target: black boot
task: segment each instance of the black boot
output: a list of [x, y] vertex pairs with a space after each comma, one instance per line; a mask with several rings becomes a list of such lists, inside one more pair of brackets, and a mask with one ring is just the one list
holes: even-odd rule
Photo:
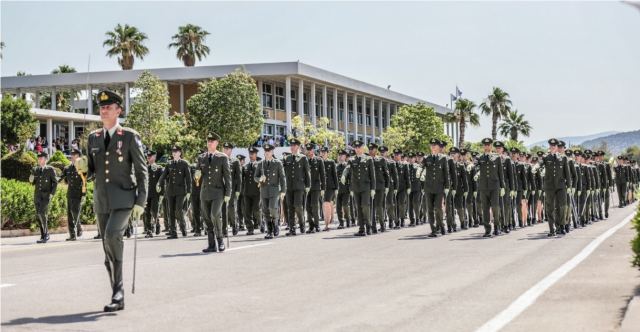
[[155, 228], [155, 234], [158, 235], [160, 234], [160, 224], [158, 223], [156, 223]]
[[113, 262], [113, 271], [109, 271], [112, 276], [112, 296], [111, 303], [104, 306], [104, 312], [112, 312], [122, 310], [124, 309], [124, 293], [122, 275], [122, 262]]
[[217, 252], [217, 248], [215, 242], [215, 238], [213, 232], [208, 232], [207, 237], [208, 243], [208, 247], [202, 250], [202, 251], [206, 253], [211, 252]]
[[220, 237], [218, 239], [217, 237], [218, 247], [218, 251], [220, 252], [224, 252], [225, 248], [224, 241], [224, 239]]
[[276, 221], [274, 221], [273, 229], [273, 233], [274, 237], [280, 236], [279, 235], [279, 223]]

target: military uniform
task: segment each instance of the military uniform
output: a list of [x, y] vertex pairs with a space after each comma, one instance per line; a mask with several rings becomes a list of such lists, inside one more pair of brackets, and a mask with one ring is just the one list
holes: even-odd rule
[[[345, 177], [345, 184], [339, 181], [338, 188], [338, 194], [336, 200], [336, 207], [339, 224], [338, 228], [341, 229], [345, 227], [350, 227], [351, 219], [350, 196], [349, 185], [350, 187], [349, 179]], [[339, 162], [336, 167], [336, 176], [341, 179], [347, 167], [347, 162]], [[348, 152], [344, 150], [340, 150], [340, 155], [348, 156]]]
[[[457, 228], [455, 220], [455, 197], [458, 193], [458, 180], [459, 178], [457, 170], [456, 162], [450, 157], [446, 155], [443, 155], [447, 161], [450, 187], [451, 189], [445, 197], [446, 218], [447, 224], [447, 230], [449, 233], [457, 231]], [[446, 142], [441, 142], [441, 146], [443, 149], [446, 145]], [[460, 216], [461, 222], [464, 215]]]
[[[260, 191], [257, 183], [254, 178], [258, 163], [258, 161], [253, 161], [249, 160], [244, 166], [242, 171], [243, 173], [243, 185], [242, 190], [243, 204], [244, 211], [243, 211], [245, 223], [247, 230], [247, 235], [254, 235], [254, 229], [259, 227], [262, 218], [260, 204]], [[254, 147], [249, 147], [249, 153], [257, 153], [258, 149]]]
[[[476, 177], [478, 193], [481, 202], [482, 210], [482, 215], [485, 231], [484, 237], [491, 237], [490, 210], [494, 218], [494, 235], [499, 235], [501, 227], [500, 222], [500, 203], [499, 198], [505, 194], [505, 182], [501, 157], [493, 153], [484, 153], [479, 155], [476, 164]], [[492, 145], [492, 139], [486, 138], [482, 140], [482, 145]]]
[[[144, 211], [147, 198], [148, 178], [146, 162], [140, 137], [136, 131], [117, 124], [110, 129], [99, 129], [92, 132], [88, 138], [88, 175], [95, 178], [93, 205], [102, 238], [103, 247], [105, 254], [105, 265], [111, 281], [112, 289], [112, 299], [111, 304], [105, 306], [105, 311], [112, 311], [124, 309], [124, 294], [122, 274], [123, 254], [123, 234], [132, 213], [137, 214]], [[103, 91], [98, 94], [98, 105], [121, 104], [123, 99], [110, 91]]]
[[[385, 211], [388, 219], [388, 226], [390, 230], [399, 225], [397, 214], [397, 206], [398, 182], [399, 182], [398, 173], [399, 162], [394, 161], [393, 159], [385, 156], [386, 161], [389, 174], [389, 189], [386, 195], [386, 207]], [[380, 152], [384, 154], [388, 153], [388, 149], [385, 145], [380, 147]]]
[[[305, 232], [304, 208], [305, 192], [309, 190], [311, 185], [310, 170], [307, 157], [299, 153], [295, 153], [287, 156], [284, 160], [283, 165], [286, 176], [287, 189], [285, 198], [286, 202], [286, 219], [288, 223], [289, 231], [288, 235], [296, 235], [295, 226], [296, 218], [298, 222], [301, 234]], [[300, 141], [295, 138], [291, 138], [290, 144], [300, 145]]]
[[[398, 229], [405, 226], [405, 220], [407, 213], [408, 198], [411, 188], [411, 184], [409, 164], [401, 160], [396, 162], [397, 180], [397, 193], [396, 197], [397, 213], [396, 221], [397, 221], [395, 228]], [[398, 156], [402, 154], [402, 151], [398, 149], [394, 150], [394, 155]]]
[[[201, 180], [200, 198], [201, 204], [201, 211], [207, 228], [208, 246], [202, 252], [213, 252], [218, 251], [223, 252], [225, 249], [223, 238], [225, 234], [223, 234], [221, 214], [222, 214], [222, 206], [225, 200], [229, 201], [232, 194], [232, 189], [231, 174], [227, 155], [218, 151], [213, 152], [205, 152], [199, 156], [196, 168]], [[220, 137], [214, 133], [210, 133], [207, 137], [207, 141], [219, 141]]]
[[[309, 166], [311, 183], [309, 191], [306, 196], [306, 210], [309, 227], [308, 233], [314, 233], [319, 230], [320, 212], [320, 200], [326, 188], [326, 179], [324, 162], [320, 157], [314, 156], [312, 157], [307, 157]], [[306, 147], [307, 151], [311, 150], [315, 148], [315, 144], [307, 144]]]
[[[459, 161], [455, 161], [451, 158], [455, 166], [455, 177], [456, 181], [451, 184], [455, 191], [452, 195], [453, 199], [453, 206], [458, 216], [460, 223], [461, 229], [466, 229], [469, 227], [468, 222], [468, 218], [466, 215], [466, 200], [469, 190], [469, 185], [466, 171], [466, 167], [464, 163]], [[461, 152], [458, 148], [452, 146], [450, 153], [456, 154]], [[453, 222], [453, 230], [456, 231], [455, 219]]]
[[[48, 227], [48, 206], [56, 190], [58, 181], [53, 167], [46, 165], [42, 167], [38, 166], [32, 170], [33, 179], [31, 181], [34, 185], [34, 203], [37, 217], [39, 222], [41, 237], [37, 242], [40, 243], [45, 243], [49, 240]], [[41, 152], [38, 157], [42, 157], [47, 158], [47, 153]]]
[[[419, 181], [422, 181], [426, 203], [426, 209], [425, 214], [430, 225], [431, 230], [430, 237], [436, 237], [438, 229], [443, 236], [445, 232], [443, 221], [443, 204], [444, 200], [451, 188], [451, 178], [449, 172], [450, 171], [448, 160], [444, 155], [438, 154], [429, 154], [423, 159], [419, 176]], [[430, 145], [439, 145], [443, 142], [437, 139], [430, 139]]]
[[[502, 154], [498, 154], [501, 159], [503, 178], [504, 176], [504, 185], [505, 195], [500, 196], [500, 214], [499, 218], [500, 222], [501, 230], [507, 233], [513, 228], [514, 224], [512, 199], [514, 199], [516, 194], [515, 190], [514, 175], [515, 171], [513, 162], [509, 156], [501, 153]], [[496, 148], [504, 148], [504, 143], [500, 141], [495, 141], [492, 145]]]
[[[327, 159], [323, 159], [326, 183], [325, 186], [324, 196], [322, 198], [323, 203], [330, 203], [332, 207], [332, 212], [336, 210], [333, 209], [333, 204], [337, 197], [337, 192], [339, 188], [339, 182], [337, 174], [337, 166], [335, 161], [328, 158]], [[322, 148], [322, 152], [327, 153], [329, 152], [329, 148], [325, 146]], [[331, 221], [325, 225], [325, 230], [327, 230]], [[333, 220], [333, 212], [332, 214], [328, 220]]]
[[190, 218], [195, 238], [202, 235], [203, 225], [201, 214], [200, 187], [201, 189], [201, 179], [196, 179], [195, 174], [196, 169], [197, 171], [197, 164], [193, 163], [195, 164], [190, 165], [191, 177], [191, 193], [190, 197], [191, 201], [191, 216]]
[[[422, 197], [422, 187], [419, 176], [420, 165], [414, 162], [410, 162], [408, 165], [409, 171], [410, 182], [409, 205], [409, 216], [410, 222], [409, 226], [412, 227], [418, 225], [420, 216]], [[410, 158], [415, 158], [415, 154], [411, 153], [409, 155]]]
[[[372, 158], [375, 169], [375, 188], [376, 192], [373, 201], [373, 211], [372, 230], [373, 234], [378, 233], [376, 223], [380, 225], [380, 231], [385, 232], [385, 215], [386, 195], [389, 191], [390, 183], [389, 172], [386, 159], [377, 155]], [[375, 143], [370, 143], [368, 147], [370, 152], [379, 148]]]
[[[341, 180], [343, 184], [349, 181], [350, 185], [350, 190], [357, 215], [359, 230], [355, 235], [360, 236], [371, 235], [371, 217], [370, 208], [372, 195], [375, 195], [376, 185], [375, 168], [373, 159], [363, 154], [352, 157], [349, 161], [348, 165], [342, 176]], [[362, 147], [364, 143], [358, 140], [352, 141], [352, 146], [358, 148]]]
[[[240, 161], [234, 157], [229, 158], [231, 177], [232, 193], [228, 203], [223, 204], [223, 234], [227, 234], [228, 230], [227, 229], [228, 225], [231, 225], [233, 235], [236, 235], [238, 232], [237, 217], [236, 213], [238, 201], [242, 187], [242, 169], [240, 165]], [[224, 143], [224, 149], [234, 149], [233, 145], [229, 143]]]
[[[271, 160], [264, 159], [259, 164], [254, 176], [254, 181], [260, 184], [260, 195], [263, 213], [267, 226], [267, 232], [266, 239], [270, 239], [279, 234], [279, 217], [280, 197], [285, 195], [286, 191], [286, 179], [282, 163], [273, 157]], [[271, 151], [275, 147], [266, 143], [263, 147], [266, 151]]]
[[618, 156], [617, 158], [618, 164], [614, 167], [615, 175], [615, 181], [618, 193], [619, 207], [625, 207], [627, 204], [627, 187], [629, 180], [630, 176], [629, 172], [629, 168], [623, 164], [624, 160], [624, 156]]
[[[186, 225], [184, 217], [183, 207], [186, 195], [191, 193], [191, 184], [192, 186], [191, 171], [188, 162], [182, 159], [169, 161], [164, 169], [163, 173], [158, 181], [158, 186], [164, 186], [166, 181], [165, 197], [168, 201], [168, 212], [170, 232], [168, 238], [173, 239], [177, 238], [176, 220], [177, 221], [183, 236], [186, 236]], [[181, 147], [174, 146], [172, 151], [181, 151]]]
[[[528, 164], [518, 161], [514, 161], [515, 170], [514, 175], [514, 186], [513, 190], [516, 192], [515, 201], [515, 207], [517, 214], [519, 227], [524, 227], [528, 223], [524, 220], [523, 209], [523, 200], [527, 199], [529, 191]], [[515, 155], [521, 154], [518, 148], [512, 148], [510, 152]]]
[[[163, 173], [164, 169], [159, 165], [155, 163], [147, 166], [148, 172], [148, 194], [144, 217], [144, 223], [146, 235], [145, 237], [149, 238], [153, 237], [154, 227], [156, 236], [160, 233], [160, 226], [158, 217], [160, 200], [160, 194], [155, 190]], [[147, 156], [156, 155], [154, 151], [147, 152]]]
[[[64, 180], [68, 184], [67, 195], [67, 213], [68, 229], [70, 236], [67, 240], [73, 241], [74, 240], [82, 235], [82, 228], [80, 219], [82, 206], [86, 193], [83, 189], [83, 181], [74, 164], [72, 164], [65, 167], [61, 176], [60, 181]], [[72, 153], [80, 156], [81, 154], [79, 150], [75, 149]]]
[[[547, 217], [549, 221], [549, 237], [557, 234], [554, 226], [559, 228], [562, 235], [566, 233], [564, 226], [566, 222], [567, 196], [567, 191], [572, 185], [568, 159], [564, 156], [557, 153], [550, 153], [543, 158], [541, 162], [544, 168], [544, 181], [543, 186], [545, 193], [545, 208]], [[551, 146], [559, 144], [555, 138], [548, 141]]]

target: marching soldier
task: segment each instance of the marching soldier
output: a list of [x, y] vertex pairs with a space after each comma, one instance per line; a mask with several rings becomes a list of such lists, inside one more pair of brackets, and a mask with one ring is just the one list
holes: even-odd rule
[[566, 234], [564, 226], [566, 222], [565, 218], [567, 206], [567, 190], [571, 188], [571, 175], [567, 158], [558, 153], [558, 140], [553, 138], [548, 141], [550, 153], [545, 156], [542, 160], [544, 175], [543, 173], [544, 182], [543, 186], [545, 194], [545, 208], [547, 217], [549, 221], [549, 227], [550, 231], [548, 236], [556, 236], [555, 225], [560, 230], [560, 234]]
[[280, 206], [280, 200], [283, 199], [286, 193], [286, 180], [282, 163], [277, 159], [273, 158], [273, 152], [274, 146], [268, 143], [263, 145], [265, 157], [259, 164], [254, 176], [254, 181], [258, 183], [260, 188], [260, 195], [263, 212], [267, 225], [267, 234], [264, 239], [270, 239], [279, 235], [279, 215], [278, 211]]
[[75, 241], [77, 237], [81, 237], [82, 231], [81, 220], [80, 220], [82, 204], [86, 193], [86, 188], [82, 178], [75, 165], [76, 161], [81, 157], [81, 151], [77, 149], [73, 149], [71, 153], [71, 164], [64, 168], [60, 181], [65, 180], [68, 185], [67, 196], [67, 212], [68, 228], [70, 235], [67, 241]]
[[245, 231], [246, 229], [244, 219], [244, 209], [243, 205], [244, 201], [243, 193], [243, 189], [246, 184], [244, 182], [244, 168], [246, 156], [239, 154], [235, 156], [238, 160], [240, 165], [242, 182], [239, 195], [237, 199], [236, 208], [238, 231]]
[[460, 149], [460, 160], [461, 164], [464, 168], [464, 173], [465, 177], [464, 181], [466, 181], [468, 186], [468, 191], [464, 203], [467, 215], [467, 228], [475, 227], [479, 227], [475, 207], [475, 198], [474, 193], [476, 192], [475, 181], [473, 181], [473, 178], [475, 170], [473, 166], [473, 163], [469, 161], [469, 156], [471, 155], [468, 150], [464, 149]]
[[604, 162], [605, 151], [599, 150], [596, 154], [596, 159], [598, 171], [600, 175], [601, 181], [601, 197], [602, 197], [604, 213], [600, 210], [600, 215], [604, 215], [604, 218], [607, 219], [609, 215], [608, 211], [609, 209], [610, 195], [609, 188], [613, 186], [612, 181], [612, 175], [611, 168], [608, 163]]
[[288, 223], [289, 229], [287, 236], [296, 236], [295, 223], [297, 218], [300, 228], [300, 233], [304, 235], [305, 229], [304, 209], [305, 195], [310, 191], [311, 179], [309, 163], [307, 157], [299, 152], [301, 142], [296, 138], [290, 139], [290, 148], [291, 154], [284, 159], [283, 167], [286, 175], [287, 190], [285, 198], [286, 202], [286, 219]]
[[239, 160], [232, 156], [233, 144], [227, 142], [223, 144], [223, 151], [228, 157], [230, 165], [231, 178], [232, 194], [228, 203], [223, 204], [223, 234], [227, 234], [228, 230], [227, 228], [230, 223], [232, 229], [232, 233], [234, 236], [238, 234], [237, 218], [236, 214], [237, 206], [237, 202], [239, 198], [242, 186], [242, 171]]
[[629, 169], [625, 166], [624, 161], [624, 156], [621, 155], [617, 157], [617, 164], [614, 168], [615, 174], [615, 179], [618, 195], [619, 203], [619, 207], [622, 208], [627, 205], [627, 186], [629, 179]]
[[201, 186], [200, 179], [196, 179], [195, 173], [197, 169], [197, 164], [193, 163], [190, 167], [191, 175], [191, 205], [192, 211], [191, 217], [191, 221], [193, 229], [194, 237], [202, 236], [203, 224], [201, 215], [201, 211], [200, 190]]
[[38, 166], [33, 169], [29, 179], [30, 182], [34, 184], [34, 203], [42, 237], [36, 243], [45, 243], [49, 240], [48, 227], [48, 206], [56, 190], [58, 181], [56, 177], [55, 171], [52, 166], [46, 165], [48, 156], [46, 152], [40, 152], [38, 155]]
[[311, 185], [309, 191], [306, 196], [306, 207], [307, 217], [309, 225], [309, 230], [305, 233], [309, 234], [321, 231], [320, 230], [319, 226], [320, 218], [320, 198], [324, 196], [324, 192], [326, 187], [326, 181], [325, 168], [323, 160], [315, 155], [315, 143], [307, 143], [305, 146], [309, 165]]
[[156, 152], [151, 150], [147, 151], [148, 187], [148, 191], [147, 202], [145, 208], [144, 218], [145, 238], [152, 238], [155, 226], [155, 234], [160, 235], [160, 225], [158, 216], [159, 210], [159, 205], [160, 193], [157, 192], [156, 188], [159, 182], [159, 180], [164, 171], [164, 169], [156, 163]]
[[231, 174], [227, 155], [216, 150], [220, 140], [220, 136], [212, 132], [207, 135], [207, 151], [199, 156], [196, 168], [196, 177], [201, 183], [200, 195], [201, 207], [201, 211], [207, 228], [208, 244], [207, 248], [203, 249], [203, 252], [224, 252], [225, 248], [223, 239], [221, 214], [222, 214], [222, 204], [229, 202], [232, 194], [232, 189]]
[[500, 141], [495, 141], [493, 144], [497, 155], [501, 158], [503, 177], [504, 175], [505, 195], [500, 197], [501, 207], [500, 222], [501, 220], [502, 231], [509, 233], [511, 228], [513, 230], [513, 214], [512, 199], [515, 198], [514, 169], [511, 158], [507, 155], [505, 153], [504, 143]]
[[499, 155], [492, 153], [492, 146], [493, 140], [490, 138], [486, 138], [481, 141], [483, 145], [483, 153], [479, 155], [476, 164], [476, 173], [474, 178], [477, 182], [478, 195], [480, 198], [482, 210], [482, 218], [485, 230], [483, 237], [491, 237], [491, 223], [490, 216], [493, 215], [494, 221], [494, 235], [499, 235], [502, 228], [500, 224], [500, 206], [499, 199], [505, 195], [505, 181], [503, 171], [502, 159]]
[[325, 169], [326, 185], [323, 197], [323, 214], [325, 225], [324, 231], [329, 231], [329, 225], [330, 225], [334, 214], [333, 203], [337, 196], [339, 180], [338, 182], [336, 162], [328, 158], [329, 154], [329, 148], [325, 145], [321, 150], [321, 157], [323, 161]]
[[416, 154], [411, 152], [408, 156], [409, 158], [408, 169], [409, 167], [410, 182], [411, 184], [409, 198], [409, 216], [410, 222], [409, 227], [414, 227], [418, 225], [420, 216], [422, 197], [422, 185], [419, 177], [418, 170], [420, 169], [420, 165], [416, 163]]
[[403, 152], [399, 149], [394, 149], [394, 159], [396, 163], [397, 177], [397, 183], [396, 188], [397, 192], [396, 196], [397, 212], [396, 223], [395, 228], [398, 229], [405, 226], [405, 219], [407, 214], [408, 198], [411, 191], [411, 186], [409, 165], [403, 160]]
[[118, 118], [122, 111], [122, 97], [110, 91], [100, 91], [97, 96], [103, 128], [93, 131], [88, 138], [88, 166], [86, 170], [77, 169], [81, 172], [87, 171], [89, 177], [95, 177], [94, 196], [94, 210], [102, 237], [103, 249], [105, 253], [105, 265], [111, 281], [112, 293], [111, 303], [104, 307], [104, 311], [111, 312], [124, 309], [124, 293], [122, 273], [123, 259], [123, 235], [130, 217], [137, 221], [144, 212], [144, 207], [147, 200], [148, 177], [146, 163], [142, 145], [138, 133], [131, 129], [122, 127], [118, 123]]
[[255, 147], [251, 147], [248, 149], [249, 153], [249, 160], [243, 167], [243, 186], [242, 190], [243, 204], [244, 211], [243, 211], [245, 223], [247, 230], [246, 235], [254, 235], [254, 229], [259, 227], [262, 218], [260, 204], [260, 191], [257, 183], [254, 179], [258, 163], [257, 158], [258, 149]]
[[361, 140], [356, 140], [351, 143], [355, 150], [356, 155], [348, 162], [348, 166], [343, 174], [341, 178], [341, 183], [346, 184], [348, 179], [350, 186], [350, 192], [352, 196], [356, 211], [359, 229], [355, 236], [360, 236], [371, 235], [371, 219], [370, 206], [372, 198], [375, 198], [376, 188], [375, 167], [372, 158], [364, 154], [364, 144]]
[[[451, 157], [450, 159], [454, 162], [455, 168], [454, 168], [456, 180], [455, 183], [456, 187], [453, 187], [454, 183], [452, 183], [453, 192], [452, 196], [453, 198], [452, 202], [459, 219], [461, 227], [461, 229], [468, 229], [469, 227], [468, 219], [465, 212], [466, 210], [466, 200], [468, 195], [469, 189], [466, 172], [466, 168], [463, 162], [461, 162], [460, 150], [456, 147], [452, 147], [449, 152]], [[456, 231], [455, 218], [453, 224], [453, 230]]]
[[522, 154], [518, 148], [514, 147], [510, 149], [511, 157], [515, 164], [514, 183], [514, 189], [516, 192], [515, 201], [518, 220], [518, 227], [525, 227], [527, 223], [528, 211], [528, 199], [527, 199], [529, 190], [528, 173], [527, 165], [524, 161], [524, 154]]
[[451, 187], [448, 161], [446, 157], [439, 153], [443, 142], [433, 137], [430, 141], [431, 152], [427, 157], [423, 159], [418, 177], [424, 186], [424, 192], [426, 203], [426, 208], [425, 215], [427, 216], [431, 231], [428, 237], [437, 237], [437, 230], [439, 229], [442, 235], [445, 235], [445, 229], [443, 223], [443, 202], [445, 198], [449, 193]]
[[170, 231], [167, 239], [177, 239], [176, 220], [179, 225], [183, 237], [187, 237], [183, 208], [185, 200], [187, 201], [190, 199], [192, 182], [191, 177], [191, 171], [188, 162], [182, 159], [182, 150], [180, 146], [174, 145], [172, 148], [172, 159], [165, 168], [156, 186], [156, 192], [160, 193], [166, 182], [165, 193], [165, 197], [168, 201], [168, 214]]
[[374, 215], [372, 219], [372, 231], [375, 235], [378, 232], [376, 223], [380, 225], [380, 232], [385, 232], [385, 205], [386, 195], [389, 191], [389, 172], [386, 160], [382, 157], [378, 156], [378, 145], [374, 143], [370, 143], [368, 147], [370, 157], [373, 161], [375, 169], [375, 178], [376, 180], [375, 185], [376, 191], [373, 200], [373, 211]]
[[[351, 227], [351, 208], [349, 186], [351, 185], [346, 177], [346, 183], [339, 182], [338, 193], [336, 201], [336, 207], [339, 224], [338, 229], [342, 229], [345, 227]], [[341, 179], [347, 167], [347, 159], [349, 153], [345, 150], [340, 150], [338, 158], [338, 163], [336, 167], [336, 176]]]
[[386, 213], [388, 220], [389, 230], [394, 229], [394, 225], [399, 226], [397, 214], [397, 206], [396, 202], [398, 193], [398, 181], [399, 183], [398, 171], [399, 163], [393, 160], [388, 154], [389, 149], [385, 146], [381, 146], [379, 149], [382, 156], [386, 161], [389, 172], [389, 188], [388, 192], [386, 196]]
[[454, 198], [457, 192], [458, 186], [457, 182], [458, 178], [455, 161], [448, 154], [443, 154], [444, 150], [447, 145], [447, 142], [441, 140], [440, 149], [440, 153], [447, 159], [447, 163], [449, 168], [449, 173], [451, 189], [447, 195], [445, 195], [445, 205], [446, 213], [447, 229], [448, 233], [457, 231], [455, 219], [455, 209]]

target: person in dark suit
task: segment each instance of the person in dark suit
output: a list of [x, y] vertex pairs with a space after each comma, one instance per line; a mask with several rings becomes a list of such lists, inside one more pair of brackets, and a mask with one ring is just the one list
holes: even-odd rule
[[182, 158], [182, 150], [180, 146], [174, 145], [172, 148], [172, 159], [165, 168], [156, 186], [157, 193], [161, 192], [163, 187], [165, 187], [165, 197], [168, 201], [168, 212], [170, 232], [167, 239], [177, 239], [176, 220], [178, 223], [183, 237], [187, 237], [183, 206], [185, 201], [189, 201], [191, 193], [191, 172], [189, 163]]
[[71, 153], [71, 164], [65, 167], [61, 176], [60, 181], [64, 180], [68, 184], [67, 195], [67, 216], [69, 236], [66, 240], [69, 241], [75, 241], [78, 236], [79, 238], [82, 234], [81, 222], [80, 217], [83, 200], [86, 194], [86, 188], [82, 178], [76, 168], [75, 163], [81, 156], [81, 151], [77, 149], [73, 149]]
[[56, 190], [58, 181], [53, 167], [46, 165], [48, 156], [46, 152], [40, 152], [38, 155], [38, 166], [33, 169], [29, 179], [30, 182], [34, 184], [34, 203], [36, 210], [36, 214], [39, 222], [41, 237], [36, 243], [45, 243], [49, 240], [48, 227], [48, 210], [49, 204]]
[[145, 208], [144, 219], [146, 238], [153, 238], [154, 228], [155, 226], [155, 234], [160, 235], [160, 227], [158, 215], [159, 211], [160, 194], [156, 191], [156, 187], [160, 178], [163, 173], [164, 169], [156, 163], [156, 152], [151, 150], [147, 151], [147, 159], [148, 165], [147, 165], [149, 177], [148, 184], [148, 193], [147, 204]]
[[284, 198], [286, 191], [286, 180], [282, 163], [277, 159], [273, 158], [273, 152], [274, 146], [267, 143], [263, 145], [265, 157], [258, 165], [254, 177], [254, 182], [258, 182], [260, 189], [260, 195], [263, 213], [267, 226], [267, 234], [264, 239], [271, 239], [278, 236], [279, 232], [279, 216], [278, 209], [280, 206], [280, 201]]

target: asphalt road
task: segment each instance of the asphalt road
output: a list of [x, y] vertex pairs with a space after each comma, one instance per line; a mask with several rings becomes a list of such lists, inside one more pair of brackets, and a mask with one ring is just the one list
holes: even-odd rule
[[[354, 228], [265, 241], [261, 235], [231, 237], [231, 249], [222, 254], [202, 254], [206, 237], [172, 239], [139, 239], [136, 294], [131, 294], [133, 240], [126, 240], [125, 263], [126, 310], [115, 313], [103, 313], [102, 308], [109, 300], [110, 292], [100, 241], [87, 239], [72, 243], [64, 242], [65, 234], [54, 235], [47, 245], [36, 245], [34, 237], [1, 239], [1, 330], [128, 331], [204, 330], [220, 331], [474, 331], [496, 317], [535, 285], [578, 254], [593, 241], [633, 213], [635, 205], [621, 209], [612, 207], [609, 219], [575, 231], [561, 238], [547, 238], [548, 225], [540, 224], [490, 239], [482, 239], [483, 228], [474, 228], [434, 239], [426, 237], [429, 227], [406, 228], [364, 238], [353, 238]], [[629, 222], [612, 234], [572, 270], [558, 278], [520, 313], [505, 322], [504, 331], [614, 331], [618, 329], [627, 302], [640, 282], [640, 272], [630, 266], [631, 253], [629, 243], [634, 233]]]

